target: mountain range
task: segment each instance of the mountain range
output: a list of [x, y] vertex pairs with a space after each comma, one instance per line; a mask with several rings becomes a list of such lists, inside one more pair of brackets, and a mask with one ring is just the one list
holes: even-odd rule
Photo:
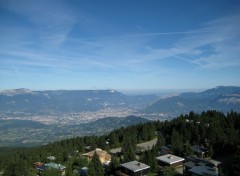
[[65, 113], [89, 111], [93, 112], [107, 108], [139, 108], [146, 113], [160, 113], [167, 114], [170, 116], [175, 116], [183, 113], [187, 113], [191, 111], [200, 112], [214, 109], [219, 111], [226, 112], [233, 110], [239, 112], [240, 110], [240, 87], [230, 86], [220, 86], [201, 92], [190, 92], [172, 96], [165, 98], [160, 98], [155, 95], [126, 95], [115, 90], [62, 90], [40, 91], [34, 91], [27, 89], [20, 89], [1, 91], [0, 94], [0, 112], [20, 112], [40, 114], [55, 112], [60, 113]]
[[162, 98], [157, 101], [146, 107], [146, 112], [153, 113], [165, 113], [170, 114], [173, 116], [181, 114], [189, 113], [190, 111], [199, 112], [210, 110], [217, 110], [226, 113], [232, 110], [235, 111], [240, 112], [240, 87], [228, 86], [218, 86], [218, 87], [211, 89], [198, 93], [191, 92], [187, 93], [184, 93], [177, 96], [168, 97], [166, 98]]
[[11, 112], [15, 112], [44, 113], [54, 112], [63, 113], [73, 112], [92, 111], [97, 111], [106, 108], [143, 107], [148, 105], [154, 101], [158, 99], [158, 97], [154, 95], [125, 95], [115, 90], [64, 90], [42, 91], [34, 91], [27, 89], [16, 89], [14, 90], [8, 90], [0, 92], [0, 111]]

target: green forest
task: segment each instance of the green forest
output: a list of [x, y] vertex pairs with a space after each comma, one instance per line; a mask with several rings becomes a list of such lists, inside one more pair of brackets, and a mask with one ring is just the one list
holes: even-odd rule
[[[77, 137], [47, 144], [43, 146], [28, 148], [0, 148], [0, 175], [7, 176], [21, 176], [19, 175], [29, 176], [37, 173], [32, 164], [36, 162], [41, 162], [46, 163], [50, 161], [46, 158], [54, 155], [56, 158], [55, 162], [66, 166], [66, 176], [73, 176], [78, 175], [77, 171], [82, 167], [87, 166], [89, 175], [112, 175], [120, 163], [131, 161], [136, 159], [149, 165], [151, 169], [151, 174], [158, 173], [158, 167], [155, 159], [159, 154], [161, 146], [171, 144], [174, 154], [178, 156], [185, 157], [193, 154], [191, 146], [196, 144], [199, 145], [209, 145], [208, 157], [224, 160], [221, 171], [223, 175], [240, 175], [240, 114], [232, 111], [226, 114], [212, 110], [199, 114], [192, 112], [188, 114], [180, 116], [170, 121], [153, 121], [123, 128], [123, 126], [105, 135], [99, 136], [97, 135], [93, 136]], [[109, 167], [104, 170], [96, 156], [89, 162], [84, 158], [79, 156], [84, 153], [87, 146], [94, 148], [100, 148], [108, 151], [113, 148], [122, 147], [122, 155], [118, 156], [113, 156]], [[137, 143], [148, 141], [155, 138], [158, 138], [156, 145], [152, 148], [143, 152], [136, 147]], [[50, 175], [59, 175], [58, 171], [49, 169], [41, 174], [45, 176]], [[170, 167], [163, 172], [163, 175], [175, 175]]]

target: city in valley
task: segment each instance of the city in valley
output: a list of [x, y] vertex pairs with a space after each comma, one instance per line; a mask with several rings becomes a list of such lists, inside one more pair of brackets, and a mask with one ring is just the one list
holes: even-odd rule
[[119, 117], [119, 118], [133, 115], [136, 116], [143, 117], [149, 120], [165, 120], [172, 117], [170, 115], [161, 113], [144, 113], [138, 110], [134, 109], [125, 108], [123, 109], [105, 109], [94, 112], [86, 112], [64, 113], [53, 113], [44, 115], [40, 115], [22, 112], [16, 112], [12, 113], [0, 112], [0, 120], [29, 120], [39, 122], [46, 125], [71, 125], [82, 124], [91, 122], [107, 117]]

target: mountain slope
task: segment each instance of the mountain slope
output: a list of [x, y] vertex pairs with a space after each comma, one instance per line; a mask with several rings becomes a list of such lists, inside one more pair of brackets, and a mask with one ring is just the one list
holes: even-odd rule
[[240, 112], [240, 87], [226, 86], [227, 87], [221, 86], [211, 89], [198, 93], [184, 93], [177, 96], [170, 97], [161, 99], [152, 104], [146, 108], [146, 112], [157, 113], [155, 112], [162, 113], [167, 113], [174, 116], [177, 115], [182, 114], [190, 112], [188, 111], [200, 112], [213, 109], [218, 111], [227, 112], [233, 110], [239, 112]]
[[[132, 125], [136, 125], [136, 124], [148, 122], [149, 120], [146, 119], [141, 117], [133, 116], [129, 116], [125, 117], [108, 117], [101, 119], [96, 120], [96, 121], [80, 125], [82, 130], [90, 132], [97, 132], [97, 134], [102, 133], [106, 133], [107, 131], [111, 131], [114, 129], [121, 128], [119, 127], [124, 127]], [[75, 127], [79, 127], [79, 125], [76, 125]], [[75, 126], [70, 126], [72, 127], [70, 128], [74, 127]]]

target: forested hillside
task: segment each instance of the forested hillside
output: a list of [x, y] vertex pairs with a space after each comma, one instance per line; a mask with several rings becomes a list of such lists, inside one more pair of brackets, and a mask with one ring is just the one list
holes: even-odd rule
[[[170, 121], [154, 121], [115, 130], [104, 136], [96, 136], [78, 137], [51, 143], [47, 145], [33, 148], [15, 149], [1, 149], [0, 158], [0, 171], [4, 172], [3, 176], [14, 175], [21, 175], [23, 172], [26, 176], [31, 175], [35, 172], [32, 166], [35, 161], [47, 162], [47, 156], [56, 156], [56, 162], [66, 166], [66, 175], [69, 176], [74, 175], [74, 170], [78, 169], [84, 166], [91, 166], [91, 161], [89, 164], [87, 161], [80, 157], [80, 154], [85, 152], [85, 147], [89, 146], [101, 148], [107, 150], [122, 146], [122, 157], [112, 157], [112, 163], [107, 173], [110, 174], [120, 163], [130, 161], [136, 159], [136, 153], [139, 158], [139, 160], [151, 166], [151, 172], [156, 174], [158, 169], [155, 157], [159, 155], [160, 146], [167, 144], [171, 144], [173, 148], [173, 154], [184, 157], [192, 154], [191, 145], [197, 144], [200, 145], [205, 145], [207, 141], [209, 148], [208, 156], [214, 158], [219, 158], [230, 157], [227, 163], [223, 162], [222, 172], [226, 175], [239, 175], [240, 157], [240, 114], [235, 112], [230, 112], [226, 115], [220, 112], [214, 111], [207, 111], [200, 114], [192, 112], [188, 114], [180, 116]], [[158, 137], [158, 142], [153, 148], [143, 152], [136, 147], [136, 144], [141, 142], [150, 140]]]

